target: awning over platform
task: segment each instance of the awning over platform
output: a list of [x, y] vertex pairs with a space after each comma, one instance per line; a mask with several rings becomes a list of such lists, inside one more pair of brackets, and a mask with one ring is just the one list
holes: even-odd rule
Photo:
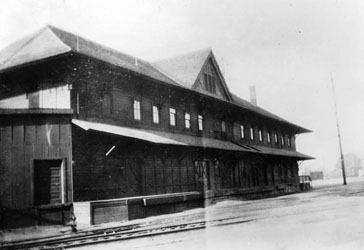
[[227, 150], [241, 152], [245, 152], [269, 155], [276, 155], [292, 157], [302, 159], [313, 159], [312, 157], [299, 153], [299, 152], [261, 146], [253, 146], [210, 138], [198, 137], [150, 130], [139, 129], [119, 126], [107, 124], [74, 119], [73, 118], [72, 123], [87, 131], [90, 130], [108, 133], [141, 140], [159, 144], [163, 144], [209, 148]]
[[186, 146], [190, 146], [221, 149], [236, 151], [249, 151], [231, 142], [208, 138], [190, 136], [150, 130], [137, 129], [133, 128], [118, 126], [100, 123], [98, 123], [73, 119], [72, 123], [86, 130], [92, 130], [96, 131], [109, 133], [118, 135], [137, 139], [159, 144], [165, 144]]
[[309, 156], [296, 151], [287, 150], [283, 149], [272, 148], [263, 146], [253, 146], [256, 148], [263, 154], [272, 155], [284, 156], [297, 158], [303, 160], [307, 160], [314, 159], [314, 157]]

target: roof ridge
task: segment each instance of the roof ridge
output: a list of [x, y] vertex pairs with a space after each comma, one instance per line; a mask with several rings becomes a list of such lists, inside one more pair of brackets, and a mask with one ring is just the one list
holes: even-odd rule
[[194, 51], [186, 53], [176, 55], [172, 56], [162, 59], [156, 60], [152, 62], [154, 64], [160, 62], [171, 60], [178, 58], [190, 56], [196, 54], [200, 54], [204, 52], [210, 52], [208, 53], [212, 52], [212, 48], [210, 47], [202, 49], [201, 49]]
[[12, 46], [16, 43], [21, 41], [24, 40], [24, 43], [18, 48], [17, 48], [15, 52], [2, 62], [0, 62], [0, 65], [4, 65], [9, 61], [22, 49], [32, 41], [40, 34], [47, 29], [47, 26], [43, 26], [45, 27], [40, 28], [26, 36], [25, 38], [21, 38], [10, 44], [4, 48], [0, 51], [0, 55], [1, 55], [1, 51], [4, 51]]
[[172, 81], [178, 83], [176, 84], [182, 85], [182, 84], [179, 80], [174, 77], [173, 77], [169, 74], [164, 71], [159, 67], [157, 67], [159, 66], [152, 63], [150, 63], [151, 68], [152, 67], [159, 72], [168, 78]]
[[[130, 58], [134, 58], [138, 61], [148, 64], [152, 66], [151, 62], [148, 61], [121, 51], [117, 49], [107, 45], [102, 44], [98, 42], [96, 42], [88, 38], [86, 38], [75, 33], [70, 32], [60, 28], [56, 27], [52, 25], [47, 24], [46, 26], [49, 27], [52, 31], [56, 30], [56, 32], [60, 32], [73, 36], [77, 37], [95, 45], [96, 45], [105, 50], [109, 50], [115, 53], [130, 57]], [[56, 33], [54, 34], [58, 37], [59, 37]]]
[[[304, 130], [304, 132], [312, 132], [311, 130], [307, 129], [295, 124], [280, 116], [266, 109], [259, 106], [254, 105], [250, 103], [250, 102], [234, 93], [231, 93], [231, 94], [233, 98], [233, 103], [236, 104], [241, 107], [246, 108], [241, 104], [238, 102], [244, 102], [244, 105], [247, 105], [249, 109], [250, 110], [256, 113], [263, 112], [268, 113], [264, 115], [267, 116], [267, 114], [272, 118], [276, 120], [278, 120], [282, 122], [287, 123], [294, 126]], [[234, 98], [236, 99], [238, 100], [234, 100]]]

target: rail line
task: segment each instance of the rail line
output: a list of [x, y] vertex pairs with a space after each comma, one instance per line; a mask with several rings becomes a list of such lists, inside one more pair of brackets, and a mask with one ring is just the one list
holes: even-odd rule
[[40, 240], [31, 240], [0, 245], [4, 249], [64, 249], [104, 243], [138, 238], [143, 237], [154, 236], [164, 234], [174, 233], [192, 230], [202, 229], [208, 227], [220, 226], [244, 223], [252, 221], [252, 219], [243, 219], [239, 217], [215, 220], [205, 221], [199, 221], [190, 223], [186, 223], [167, 226], [147, 228], [148, 229], [143, 229], [131, 226], [131, 228], [125, 227], [119, 227], [100, 229], [94, 230], [90, 233], [79, 235], [73, 235], [66, 237], [52, 238], [48, 238]]

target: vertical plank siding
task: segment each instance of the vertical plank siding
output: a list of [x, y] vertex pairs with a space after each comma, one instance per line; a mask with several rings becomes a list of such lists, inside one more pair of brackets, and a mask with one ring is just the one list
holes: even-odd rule
[[[96, 132], [87, 132], [74, 127], [73, 132], [74, 143], [73, 152], [74, 159], [73, 172], [73, 179], [77, 181], [74, 186], [74, 201], [84, 201], [131, 197], [135, 196], [165, 194], [189, 191], [203, 191], [203, 185], [196, 182], [195, 160], [208, 161], [206, 172], [210, 189], [215, 190], [223, 188], [249, 188], [287, 184], [297, 185], [297, 175], [288, 170], [287, 174], [277, 174], [278, 169], [292, 169], [292, 161], [277, 157], [263, 159], [256, 157], [242, 157], [233, 158], [231, 154], [220, 151], [211, 152], [207, 150], [201, 154], [201, 150], [188, 147], [183, 148], [172, 146], [157, 145], [123, 137], [114, 136]], [[104, 155], [112, 145], [117, 145], [108, 156]], [[214, 165], [217, 158], [219, 162], [219, 168]], [[271, 166], [268, 162], [273, 162]]]
[[[70, 179], [71, 153], [71, 132], [70, 117], [66, 116], [58, 117], [56, 122], [51, 116], [44, 115], [42, 116], [34, 116], [33, 114], [31, 119], [25, 115], [19, 116], [2, 116], [0, 123], [0, 174], [1, 178], [0, 187], [1, 192], [0, 195], [1, 206], [9, 208], [20, 209], [26, 209], [34, 207], [33, 178], [33, 161], [36, 159], [60, 159], [64, 160], [67, 167], [65, 173]], [[72, 202], [72, 187], [70, 181], [65, 188], [67, 193], [66, 198], [67, 202]], [[59, 130], [65, 132], [64, 144], [59, 144]], [[51, 125], [54, 129], [49, 129]]]
[[[244, 144], [256, 144], [289, 150], [295, 150], [294, 132], [288, 127], [270, 119], [259, 116], [255, 113], [182, 88], [167, 86], [131, 72], [81, 55], [73, 54], [64, 57], [24, 68], [23, 74], [10, 73], [0, 76], [4, 86], [22, 85], [20, 89], [31, 89], [38, 86], [69, 85], [71, 92], [71, 107], [74, 111], [74, 115], [30, 115], [2, 116], [0, 122], [0, 206], [18, 209], [34, 208], [34, 174], [33, 163], [35, 159], [64, 159], [65, 181], [65, 202], [98, 200], [191, 191], [221, 190], [231, 188], [247, 189], [265, 186], [277, 186], [281, 184], [298, 185], [298, 166], [296, 161], [287, 157], [257, 156], [246, 154], [236, 154], [222, 150], [202, 149], [191, 147], [161, 145], [99, 132], [85, 131], [71, 124], [72, 118], [115, 125], [231, 141], [240, 142]], [[133, 100], [141, 101], [141, 121], [133, 120]], [[152, 105], [159, 106], [159, 124], [153, 124], [152, 113]], [[169, 122], [169, 108], [176, 109], [176, 126], [171, 126]], [[185, 129], [184, 117], [185, 111], [191, 114], [191, 129]], [[291, 147], [280, 143], [280, 135], [291, 137]], [[4, 91], [0, 93], [0, 98], [18, 94], [15, 89], [8, 93]], [[198, 130], [198, 115], [203, 115], [203, 131]], [[204, 168], [203, 176], [197, 176], [197, 166]], [[259, 142], [258, 129], [262, 129], [264, 140]], [[241, 138], [240, 125], [244, 125], [245, 138]], [[250, 127], [254, 127], [254, 140], [250, 139]], [[221, 131], [221, 121], [226, 123], [226, 132]], [[159, 213], [159, 208], [148, 210], [150, 214]], [[266, 140], [267, 132], [271, 132], [271, 144]], [[144, 213], [136, 209], [130, 217]], [[274, 143], [274, 133], [278, 134], [278, 143]], [[174, 209], [181, 210], [186, 205], [180, 204]], [[114, 146], [114, 150], [105, 155]]]

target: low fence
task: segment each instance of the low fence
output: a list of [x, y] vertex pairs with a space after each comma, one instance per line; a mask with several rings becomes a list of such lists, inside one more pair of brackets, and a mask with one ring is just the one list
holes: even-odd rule
[[299, 176], [299, 181], [300, 185], [299, 183], [300, 189], [302, 191], [304, 191], [312, 189], [312, 180], [310, 176], [308, 175], [302, 175], [304, 176]]

